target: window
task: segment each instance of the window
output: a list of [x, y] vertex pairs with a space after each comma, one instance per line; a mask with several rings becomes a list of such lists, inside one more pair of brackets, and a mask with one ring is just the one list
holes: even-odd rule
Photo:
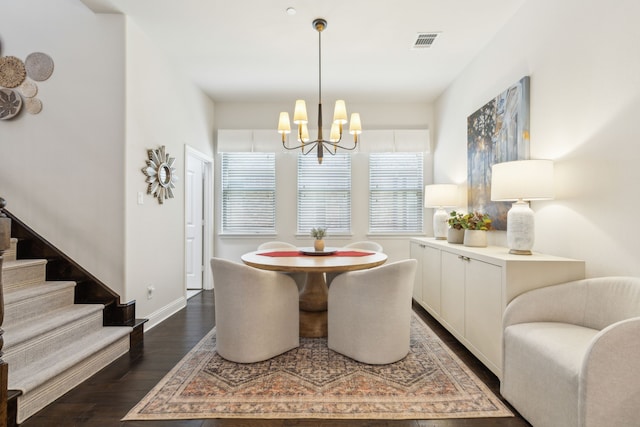
[[222, 167], [221, 171], [222, 199], [222, 233], [249, 233], [275, 233], [275, 154], [262, 152], [243, 152], [239, 153], [225, 152], [221, 154]]
[[323, 164], [318, 164], [316, 156], [310, 155], [306, 156], [299, 154], [298, 159], [298, 224], [297, 233], [302, 234], [308, 234], [313, 227], [326, 227], [331, 234], [347, 233], [351, 232], [350, 222], [351, 218], [351, 159], [350, 154], [344, 154], [340, 153], [333, 156], [325, 157]]
[[369, 233], [423, 233], [423, 156], [422, 152], [398, 153], [370, 153], [369, 180], [370, 189], [369, 206]]

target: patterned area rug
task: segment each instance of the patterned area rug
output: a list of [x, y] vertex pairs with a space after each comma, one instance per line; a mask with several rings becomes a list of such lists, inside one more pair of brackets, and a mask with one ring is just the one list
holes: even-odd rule
[[300, 347], [267, 361], [251, 364], [237, 364], [222, 359], [215, 351], [215, 329], [205, 336], [122, 420], [202, 419], [207, 418], [263, 418], [370, 419], [428, 419], [514, 416], [505, 406], [446, 346], [415, 314], [412, 321], [410, 354], [401, 361], [387, 365], [370, 365], [359, 363], [328, 349], [326, 339], [318, 338], [302, 338]]

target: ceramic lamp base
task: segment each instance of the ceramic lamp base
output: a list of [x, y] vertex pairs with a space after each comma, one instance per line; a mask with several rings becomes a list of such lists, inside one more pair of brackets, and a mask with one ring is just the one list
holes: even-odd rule
[[442, 208], [438, 208], [434, 214], [433, 218], [433, 222], [434, 236], [436, 240], [443, 240], [447, 239], [448, 223], [447, 225], [448, 216], [447, 212]]
[[533, 248], [535, 228], [534, 219], [534, 213], [530, 208], [528, 202], [520, 201], [513, 203], [511, 208], [508, 212], [507, 219], [507, 245], [511, 254], [526, 255], [532, 255], [531, 249]]

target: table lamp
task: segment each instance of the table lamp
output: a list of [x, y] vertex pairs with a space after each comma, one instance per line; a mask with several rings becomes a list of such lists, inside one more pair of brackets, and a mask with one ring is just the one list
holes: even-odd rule
[[534, 213], [529, 206], [528, 200], [548, 200], [554, 197], [553, 181], [554, 169], [552, 160], [523, 160], [493, 164], [492, 169], [491, 192], [491, 201], [516, 201], [508, 212], [507, 219], [507, 243], [511, 254], [530, 255], [533, 246], [535, 233]]
[[433, 221], [434, 237], [438, 240], [442, 240], [447, 238], [447, 225], [448, 215], [444, 208], [457, 206], [458, 194], [457, 185], [453, 184], [434, 184], [425, 186], [424, 197], [424, 208], [436, 208], [433, 217]]

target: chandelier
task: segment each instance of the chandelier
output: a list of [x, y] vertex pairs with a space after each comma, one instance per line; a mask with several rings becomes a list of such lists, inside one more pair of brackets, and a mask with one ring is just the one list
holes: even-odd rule
[[318, 107], [317, 138], [311, 142], [307, 125], [308, 119], [305, 100], [296, 100], [293, 121], [297, 126], [297, 141], [299, 145], [291, 146], [287, 145], [286, 136], [292, 131], [288, 112], [281, 112], [279, 118], [278, 131], [282, 136], [283, 147], [288, 150], [301, 149], [302, 154], [306, 155], [316, 149], [318, 161], [321, 165], [325, 151], [332, 155], [336, 154], [338, 148], [348, 150], [354, 150], [357, 146], [358, 140], [362, 130], [359, 113], [351, 113], [349, 133], [354, 135], [352, 144], [348, 146], [340, 145], [343, 134], [343, 126], [348, 122], [346, 107], [344, 100], [337, 100], [335, 104], [333, 121], [328, 140], [323, 139], [322, 93], [321, 32], [327, 27], [327, 21], [321, 18], [313, 20], [313, 26], [319, 34], [318, 51], [319, 64]]

